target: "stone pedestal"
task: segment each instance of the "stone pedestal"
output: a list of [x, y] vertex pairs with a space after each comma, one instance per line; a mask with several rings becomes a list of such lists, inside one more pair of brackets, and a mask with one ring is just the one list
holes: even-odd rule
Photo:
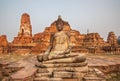
[[[36, 65], [38, 68], [37, 72], [35, 76], [36, 76], [34, 80], [37, 81], [65, 81], [66, 78], [66, 80], [70, 80], [72, 81], [72, 79], [76, 80], [75, 79], [79, 81], [87, 74], [88, 70], [87, 62], [86, 57], [84, 54], [78, 55], [80, 54], [71, 54], [69, 55], [59, 56], [49, 57], [48, 60], [40, 62], [39, 61]], [[44, 80], [41, 79], [45, 78], [44, 79]], [[60, 58], [57, 58], [58, 57]]]

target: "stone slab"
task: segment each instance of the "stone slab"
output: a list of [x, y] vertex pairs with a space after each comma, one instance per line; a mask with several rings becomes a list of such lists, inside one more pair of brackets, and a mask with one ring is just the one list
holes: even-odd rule
[[[83, 66], [85, 67], [61, 67], [53, 68], [53, 71], [70, 71], [73, 72], [71, 71], [76, 72], [86, 72], [84, 73], [88, 72], [88, 66]], [[49, 68], [48, 67], [48, 69], [49, 69]]]
[[47, 77], [39, 77], [41, 78], [38, 77], [33, 79], [35, 80], [33, 81], [49, 81], [49, 78]]
[[48, 73], [49, 71], [45, 68], [38, 68], [37, 72], [40, 73]]
[[82, 73], [76, 72], [69, 72], [65, 71], [62, 71], [58, 72], [53, 72], [53, 77], [58, 78], [80, 78], [81, 74]]
[[105, 79], [97, 77], [84, 77], [83, 79], [86, 81], [107, 81]]
[[88, 66], [83, 66], [85, 67], [60, 67], [50, 68], [46, 68], [48, 72], [49, 70], [49, 72], [56, 71], [64, 71], [77, 72], [81, 72], [85, 73], [88, 72]]
[[61, 81], [79, 81], [81, 80], [75, 79], [64, 79]]
[[87, 57], [88, 62], [88, 66], [92, 68], [94, 67], [99, 69], [100, 70], [105, 73], [109, 73], [113, 71], [119, 71], [120, 67], [120, 60], [119, 62], [120, 58], [120, 55], [101, 55], [97, 54], [99, 55], [95, 54], [97, 55], [88, 55], [88, 59]]
[[61, 78], [50, 78], [49, 81], [63, 81], [63, 79]]
[[44, 67], [48, 68], [59, 67], [79, 67], [86, 66], [87, 65], [87, 61], [79, 63], [53, 63], [45, 64], [47, 63], [43, 64], [45, 63], [41, 64], [41, 63], [37, 65], [40, 67], [44, 66]]
[[26, 68], [22, 69], [14, 74], [10, 76], [11, 80], [15, 81], [19, 80], [20, 81], [26, 81], [26, 79], [29, 79], [33, 77], [34, 79], [34, 76], [37, 70], [38, 69], [34, 68], [24, 69]]
[[[20, 70], [16, 72], [10, 76], [11, 81], [32, 81], [34, 77], [36, 72], [37, 72], [37, 68], [35, 66], [35, 64], [34, 66], [36, 59], [35, 61], [35, 56], [32, 57], [31, 57], [21, 60], [17, 61], [16, 63], [18, 63], [19, 68], [20, 67], [22, 67], [20, 66], [25, 67]], [[16, 67], [17, 65], [15, 63], [15, 65]]]
[[48, 72], [50, 73], [36, 73], [36, 75], [34, 76], [39, 77], [48, 77], [52, 76], [52, 73]]
[[63, 81], [62, 78], [50, 78], [46, 77], [42, 77], [40, 78], [35, 78], [34, 81]]

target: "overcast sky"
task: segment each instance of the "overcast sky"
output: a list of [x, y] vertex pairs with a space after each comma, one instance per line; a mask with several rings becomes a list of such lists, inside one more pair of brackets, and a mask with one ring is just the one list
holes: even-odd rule
[[80, 31], [81, 34], [85, 34], [87, 33], [87, 29], [89, 29], [89, 32], [97, 32], [106, 40], [108, 33], [108, 32], [112, 31], [115, 32], [116, 36], [120, 36], [120, 0], [0, 0], [0, 35], [4, 35], [3, 34], [7, 35], [8, 40], [11, 41], [12, 41], [15, 36], [17, 36], [20, 26], [20, 20], [21, 16], [23, 13], [27, 13], [30, 15], [32, 28], [32, 32], [33, 34], [37, 33], [42, 32], [45, 28], [46, 27], [50, 26], [51, 23], [57, 19], [58, 15], [61, 15], [63, 20], [68, 21], [68, 22], [72, 28], [73, 29]]

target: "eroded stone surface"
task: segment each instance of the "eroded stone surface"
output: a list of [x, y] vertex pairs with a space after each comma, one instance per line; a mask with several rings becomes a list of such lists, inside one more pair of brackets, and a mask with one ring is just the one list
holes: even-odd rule
[[105, 73], [109, 73], [113, 71], [120, 71], [120, 64], [119, 59], [120, 61], [119, 57], [120, 57], [118, 54], [117, 57], [113, 55], [107, 55], [109, 56], [105, 55], [102, 55], [98, 57], [97, 55], [93, 55], [95, 56], [90, 56], [88, 59], [88, 66], [91, 67], [95, 67], [99, 69], [100, 70]]
[[[11, 77], [9, 78], [11, 81], [15, 81], [18, 80], [22, 81], [26, 79], [30, 79], [27, 81], [31, 81], [29, 80], [33, 81], [32, 80], [34, 77], [34, 75], [37, 70], [34, 66], [34, 65], [36, 61], [35, 57], [37, 56], [26, 55], [28, 56], [21, 56], [21, 58], [9, 58], [12, 56], [7, 57], [10, 59], [8, 61], [7, 59], [5, 60], [3, 59], [2, 63], [0, 60], [0, 64], [2, 67], [2, 72], [3, 70], [2, 74], [3, 72], [7, 73], [7, 76]], [[7, 65], [5, 66], [3, 66], [3, 63], [7, 63]], [[7, 61], [9, 62], [6, 62]]]

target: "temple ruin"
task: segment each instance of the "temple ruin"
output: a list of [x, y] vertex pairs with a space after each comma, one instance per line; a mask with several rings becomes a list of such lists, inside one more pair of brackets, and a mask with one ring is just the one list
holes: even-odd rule
[[[14, 38], [12, 42], [8, 42], [7, 40], [7, 36], [5, 35], [0, 35], [0, 51], [1, 57], [3, 53], [3, 57], [0, 58], [0, 80], [5, 81], [110, 81], [108, 80], [112, 81], [115, 79], [112, 77], [116, 77], [115, 78], [120, 76], [120, 61], [119, 63], [120, 46], [117, 42], [117, 38], [114, 32], [109, 32], [108, 35], [107, 41], [103, 40], [103, 38], [97, 32], [95, 33], [91, 33], [87, 32], [86, 34], [82, 34], [78, 31], [73, 29], [72, 28], [68, 22], [63, 20], [60, 15], [59, 17], [58, 15], [58, 19], [53, 22], [48, 28], [47, 26], [43, 32], [40, 32], [33, 35], [32, 32], [32, 26], [30, 20], [30, 16], [26, 13], [24, 13], [21, 17], [20, 28], [18, 32], [18, 35]], [[58, 26], [60, 25], [56, 24], [62, 22], [62, 33], [61, 32], [58, 28]], [[49, 51], [49, 55], [47, 55], [48, 50], [47, 50], [49, 46], [52, 46], [50, 50]], [[55, 41], [51, 42], [50, 38], [53, 36]], [[66, 47], [69, 51], [66, 52]], [[104, 55], [108, 53], [110, 55]], [[4, 56], [5, 54], [5, 58], [3, 58]], [[69, 39], [69, 44], [68, 42]], [[116, 72], [115, 74], [113, 73]]]
[[8, 51], [8, 45], [7, 36], [5, 35], [1, 35], [0, 38], [0, 53], [7, 53]]
[[46, 27], [44, 31], [36, 34], [32, 35], [32, 26], [30, 21], [30, 17], [29, 14], [25, 13], [23, 13], [21, 17], [20, 28], [18, 32], [18, 34], [14, 39], [13, 41], [9, 43], [7, 42], [3, 45], [3, 41], [4, 37], [6, 42], [7, 40], [6, 36], [1, 36], [0, 39], [0, 46], [0, 50], [4, 52], [0, 52], [3, 53], [5, 52], [3, 51], [7, 51], [4, 53], [21, 53], [25, 54], [30, 53], [37, 54], [45, 52], [45, 51], [48, 47], [50, 43], [50, 38], [54, 32], [55, 33], [57, 31], [55, 26], [56, 22], [60, 19], [64, 22], [64, 26], [63, 30], [69, 33], [71, 42], [72, 42], [72, 52], [90, 53], [100, 53], [113, 52], [113, 51], [118, 53], [120, 51], [120, 47], [117, 42], [117, 38], [114, 33], [115, 32], [109, 32], [108, 36], [107, 41], [103, 40], [103, 38], [97, 32], [95, 33], [91, 33], [81, 34], [78, 30], [72, 29], [72, 28], [68, 22], [63, 20], [60, 16], [59, 16], [57, 20], [56, 20], [48, 27]]
[[16, 44], [21, 43], [19, 44], [30, 43], [32, 42], [32, 28], [30, 20], [30, 16], [26, 13], [24, 13], [21, 18], [20, 28], [18, 34], [18, 36], [14, 38], [13, 43]]

